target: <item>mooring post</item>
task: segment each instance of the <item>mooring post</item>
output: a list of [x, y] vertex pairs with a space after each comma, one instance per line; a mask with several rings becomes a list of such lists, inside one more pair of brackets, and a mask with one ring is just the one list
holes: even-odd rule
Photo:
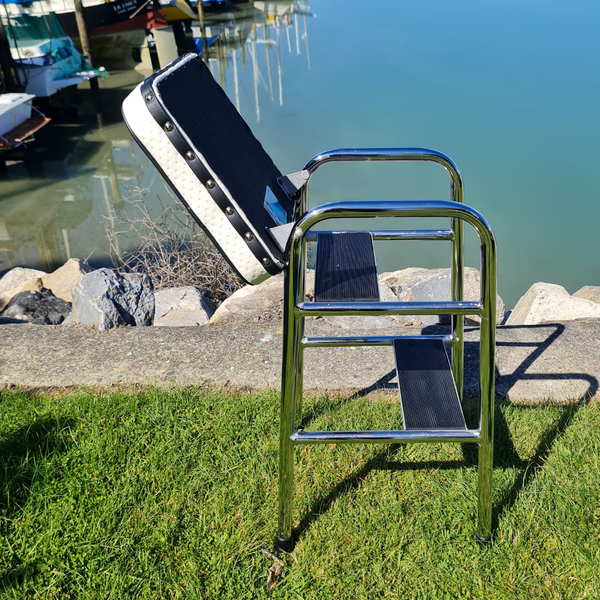
[[[90, 67], [93, 67], [93, 58], [91, 50], [91, 46], [84, 14], [82, 0], [74, 0], [75, 16], [82, 49], [82, 54], [87, 61]], [[95, 93], [99, 90], [97, 77], [92, 77], [90, 80], [90, 84], [92, 92]]]

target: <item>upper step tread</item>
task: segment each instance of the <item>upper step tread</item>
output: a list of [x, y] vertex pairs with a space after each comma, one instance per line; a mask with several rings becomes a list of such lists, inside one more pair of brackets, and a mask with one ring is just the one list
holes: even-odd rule
[[379, 302], [379, 290], [375, 257], [372, 235], [368, 232], [346, 232], [338, 233], [325, 232], [317, 234], [317, 251], [315, 281], [315, 302]]
[[432, 339], [411, 339], [395, 338], [394, 343], [394, 350], [405, 429], [467, 429], [460, 401], [443, 341]]

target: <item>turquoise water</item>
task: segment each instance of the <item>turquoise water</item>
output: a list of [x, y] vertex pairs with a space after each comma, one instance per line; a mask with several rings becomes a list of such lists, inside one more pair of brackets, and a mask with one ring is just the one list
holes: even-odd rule
[[[597, 142], [600, 138], [599, 3], [524, 0], [480, 3], [473, 0], [419, 2], [318, 0], [296, 6], [309, 15], [294, 13], [292, 2], [255, 3], [254, 34], [246, 19], [243, 51], [234, 45], [211, 54], [210, 67], [283, 173], [299, 170], [309, 158], [323, 150], [339, 147], [426, 146], [449, 154], [459, 166], [465, 181], [465, 201], [479, 210], [494, 228], [499, 248], [498, 290], [510, 309], [535, 281], [558, 283], [572, 293], [584, 285], [600, 285], [600, 254], [597, 250], [596, 231], [600, 216]], [[119, 118], [118, 103], [105, 109], [103, 128], [98, 128], [96, 117], [83, 119], [78, 130], [57, 124], [51, 136], [62, 136], [60, 161], [52, 148], [39, 156], [44, 165], [43, 174], [24, 166], [17, 156], [0, 180], [0, 271], [13, 266], [46, 266], [76, 255], [98, 265], [107, 262], [106, 217], [124, 205], [136, 180], [148, 189], [149, 204], [171, 200], [166, 188], [142, 153], [136, 150]], [[324, 166], [311, 183], [311, 204], [343, 199], [412, 199], [449, 198], [449, 179], [437, 165], [373, 164]], [[378, 246], [379, 271], [415, 266], [448, 266], [447, 243], [405, 242]], [[144, 74], [131, 70], [100, 82], [124, 95]], [[467, 264], [477, 267], [477, 240], [467, 235]], [[208, 16], [213, 26], [231, 29], [235, 15]], [[70, 201], [80, 211], [69, 219]], [[41, 213], [52, 205], [51, 216], [41, 218]], [[18, 212], [18, 227], [9, 219]]]
[[[597, 248], [597, 228], [600, 221], [600, 179], [598, 175], [600, 128], [599, 34], [600, 6], [597, 2], [522, 1], [482, 2], [472, 0], [413, 2], [372, 1], [368, 3], [352, 1], [312, 2], [311, 7], [318, 17], [308, 21], [309, 67], [304, 46], [300, 56], [283, 48], [284, 69], [283, 106], [271, 104], [266, 86], [260, 87], [260, 119], [257, 123], [250, 71], [244, 72], [246, 94], [241, 94], [241, 111], [283, 171], [296, 171], [310, 157], [323, 149], [352, 146], [426, 146], [446, 152], [457, 162], [465, 182], [465, 201], [483, 213], [493, 227], [499, 247], [498, 276], [500, 293], [510, 308], [536, 280], [560, 284], [572, 293], [584, 285], [600, 285], [600, 253]], [[402, 165], [327, 166], [315, 176], [312, 192], [315, 204], [331, 199], [390, 198], [449, 198], [446, 174], [434, 165], [410, 167]], [[391, 247], [381, 248], [377, 258], [381, 270], [411, 266], [448, 265], [446, 245], [404, 243], [399, 256], [393, 256]], [[467, 250], [468, 263], [477, 267], [478, 250], [472, 242]], [[225, 89], [234, 97], [231, 77]]]

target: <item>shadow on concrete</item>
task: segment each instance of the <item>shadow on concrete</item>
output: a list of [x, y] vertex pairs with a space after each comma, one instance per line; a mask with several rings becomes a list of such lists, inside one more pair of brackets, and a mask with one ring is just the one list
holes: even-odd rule
[[340, 409], [344, 405], [352, 401], [366, 396], [373, 392], [384, 390], [398, 390], [397, 383], [390, 383], [396, 376], [396, 370], [394, 369], [382, 377], [370, 386], [358, 391], [347, 397], [342, 396], [328, 397], [317, 402], [311, 409], [309, 413], [305, 413], [298, 425], [298, 429], [304, 429], [312, 422], [316, 420], [323, 414]]
[[578, 400], [591, 397], [598, 392], [598, 379], [592, 375], [578, 372], [564, 373], [528, 373], [527, 371], [558, 338], [564, 333], [565, 327], [563, 323], [546, 323], [539, 325], [503, 326], [504, 331], [517, 330], [524, 330], [533, 331], [551, 328], [556, 329], [544, 341], [497, 341], [495, 346], [508, 348], [531, 347], [532, 351], [510, 375], [497, 375], [496, 383], [497, 393], [506, 397], [511, 388], [520, 380], [540, 380], [561, 381], [566, 379], [587, 381], [590, 387]]

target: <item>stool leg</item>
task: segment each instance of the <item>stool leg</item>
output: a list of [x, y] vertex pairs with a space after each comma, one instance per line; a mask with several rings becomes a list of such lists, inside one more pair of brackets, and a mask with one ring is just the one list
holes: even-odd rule
[[478, 512], [476, 536], [480, 542], [490, 542], [492, 534], [492, 482], [493, 460], [493, 445], [488, 438], [480, 443], [479, 447], [478, 482]]
[[484, 302], [489, 312], [487, 316], [483, 315], [480, 332], [480, 415], [481, 437], [479, 444], [478, 486], [478, 507], [477, 538], [483, 542], [491, 541], [492, 531], [492, 485], [494, 430], [495, 372], [495, 257], [490, 268], [493, 276], [486, 279], [493, 281], [491, 285], [486, 286]]
[[279, 463], [279, 513], [278, 532], [275, 539], [275, 549], [289, 552], [293, 549], [292, 528], [293, 493], [294, 481], [294, 450], [291, 438], [293, 431], [293, 412], [294, 390], [292, 385], [282, 388], [280, 424]]
[[295, 297], [293, 269], [289, 268], [285, 273], [284, 288], [283, 342], [282, 381], [280, 420], [279, 468], [279, 513], [278, 530], [275, 540], [275, 549], [290, 552], [293, 548], [292, 523], [294, 469], [294, 449], [291, 439], [294, 429], [294, 404], [298, 374], [298, 358], [300, 325], [293, 312]]

